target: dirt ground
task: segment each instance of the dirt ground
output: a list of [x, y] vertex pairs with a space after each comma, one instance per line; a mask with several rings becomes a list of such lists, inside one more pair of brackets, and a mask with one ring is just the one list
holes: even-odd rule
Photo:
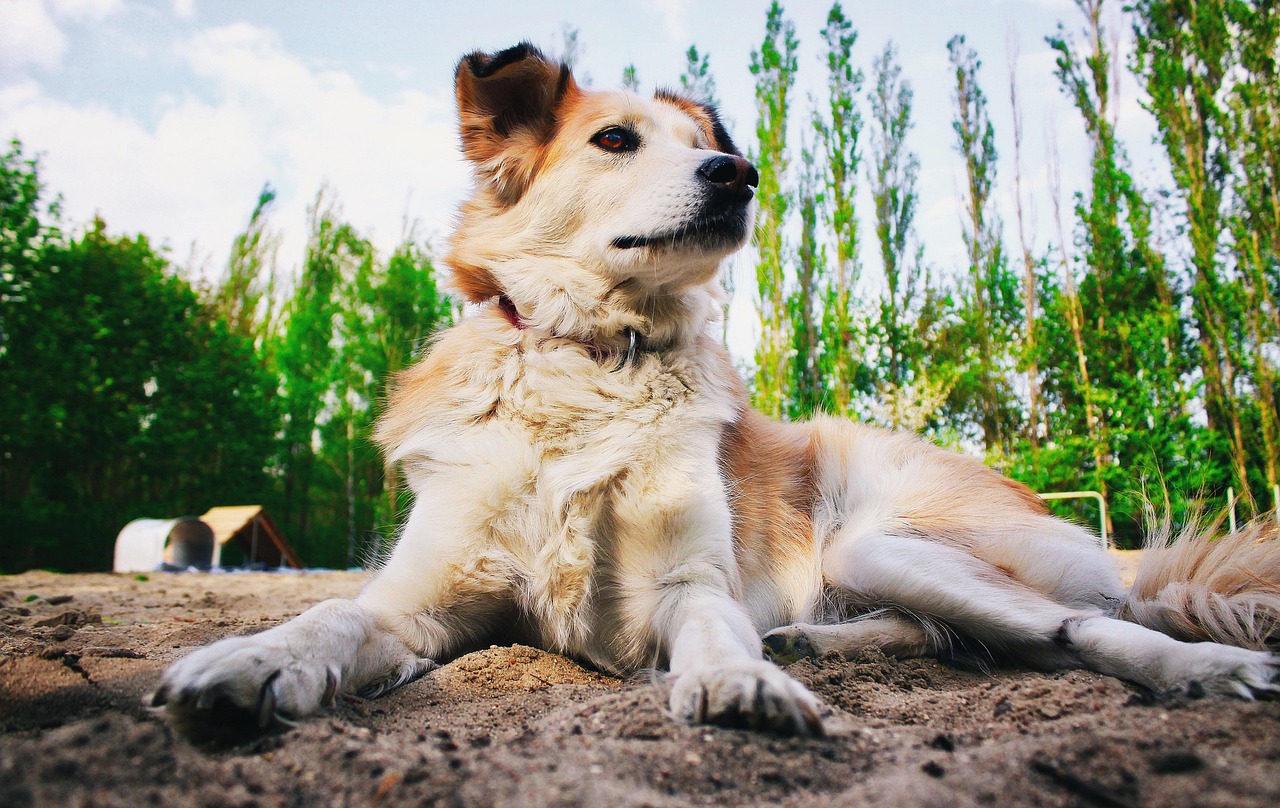
[[1280, 703], [1163, 699], [1110, 678], [1083, 672], [965, 671], [924, 660], [896, 661], [877, 655], [796, 663], [788, 669], [824, 699], [829, 738], [793, 739], [676, 724], [664, 714], [664, 687], [655, 675], [622, 682], [586, 670], [565, 659], [522, 647], [493, 648], [467, 655], [379, 701], [344, 698], [328, 713], [290, 730], [222, 749], [196, 748], [141, 704], [165, 665], [214, 638], [259, 631], [299, 612], [320, 598], [355, 594], [362, 576], [350, 573], [121, 576], [29, 574], [0, 578], [0, 806], [254, 806], [487, 805], [680, 806], [690, 805], [879, 806], [1280, 806]]

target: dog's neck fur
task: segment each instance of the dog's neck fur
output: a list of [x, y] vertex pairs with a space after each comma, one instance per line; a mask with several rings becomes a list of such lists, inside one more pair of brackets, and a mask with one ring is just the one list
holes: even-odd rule
[[568, 258], [506, 253], [498, 250], [472, 250], [468, 239], [455, 237], [446, 260], [456, 275], [481, 273], [496, 283], [491, 305], [501, 305], [507, 318], [516, 327], [583, 343], [599, 355], [625, 355], [631, 342], [630, 332], [634, 332], [643, 351], [663, 351], [691, 345], [719, 316], [723, 294], [717, 280], [676, 290], [646, 289], [637, 281], [629, 281], [610, 287], [603, 279]]

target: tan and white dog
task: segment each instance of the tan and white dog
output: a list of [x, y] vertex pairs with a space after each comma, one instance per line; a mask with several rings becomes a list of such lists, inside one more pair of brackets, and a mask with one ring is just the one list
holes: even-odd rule
[[1187, 539], [1151, 556], [1134, 591], [1127, 592], [1094, 536], [1049, 515], [1033, 492], [974, 461], [916, 439], [831, 418], [779, 425], [750, 410], [743, 384], [709, 328], [719, 313], [719, 267], [749, 237], [756, 171], [737, 151], [712, 109], [677, 95], [586, 91], [561, 67], [525, 43], [497, 54], [473, 53], [460, 61], [456, 78], [463, 150], [475, 169], [475, 194], [464, 204], [448, 258], [455, 287], [479, 308], [441, 336], [425, 359], [399, 377], [376, 433], [390, 460], [401, 463], [416, 500], [393, 553], [356, 599], [325, 601], [280, 627], [201, 648], [169, 668], [151, 700], [176, 719], [248, 720], [260, 726], [313, 714], [343, 690], [378, 696], [500, 633], [617, 673], [662, 666], [670, 668], [670, 709], [677, 719], [820, 734], [819, 701], [761, 653], [787, 657], [877, 646], [896, 656], [946, 654], [957, 642], [1041, 667], [1086, 667], [1161, 690], [1193, 690], [1250, 697], [1275, 693], [1279, 661], [1265, 649], [1280, 640], [1280, 545], [1260, 527], [1220, 541]]

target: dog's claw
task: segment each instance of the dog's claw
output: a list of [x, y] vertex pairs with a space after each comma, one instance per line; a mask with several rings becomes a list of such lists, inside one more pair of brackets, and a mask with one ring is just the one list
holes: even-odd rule
[[165, 706], [169, 700], [169, 694], [170, 690], [168, 684], [161, 684], [150, 696], [148, 700], [149, 706], [153, 708], [157, 708]]
[[326, 671], [326, 686], [321, 701], [322, 705], [328, 707], [333, 706], [340, 686], [340, 678], [337, 670], [333, 667], [329, 667]]
[[260, 690], [256, 714], [259, 729], [266, 729], [276, 716], [276, 694], [274, 688], [274, 682], [281, 673], [277, 670], [268, 677]]

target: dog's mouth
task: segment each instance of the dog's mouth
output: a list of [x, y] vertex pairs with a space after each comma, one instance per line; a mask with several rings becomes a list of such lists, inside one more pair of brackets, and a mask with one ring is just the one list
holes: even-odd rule
[[689, 248], [706, 250], [711, 249], [736, 248], [746, 239], [749, 220], [747, 199], [727, 206], [704, 210], [693, 219], [671, 230], [649, 235], [628, 235], [614, 238], [611, 243], [614, 248], [621, 250], [632, 250], [642, 248], [665, 248], [674, 249]]

